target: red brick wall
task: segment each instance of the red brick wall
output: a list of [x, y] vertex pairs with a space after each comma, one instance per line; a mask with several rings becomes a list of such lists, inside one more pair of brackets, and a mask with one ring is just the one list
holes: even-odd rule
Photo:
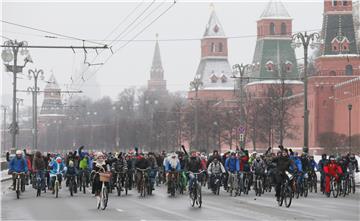
[[324, 56], [318, 57], [315, 62], [316, 68], [318, 72], [318, 75], [325, 76], [333, 76], [334, 72], [336, 76], [345, 75], [345, 69], [347, 65], [352, 65], [353, 69], [353, 75], [360, 76], [360, 56], [354, 57], [356, 56], [350, 56], [348, 57], [344, 55], [342, 56], [330, 56], [332, 57]]
[[330, 12], [347, 11], [352, 11], [352, 1], [350, 0], [346, 0], [347, 4], [345, 7], [342, 2], [342, 0], [337, 0], [337, 5], [335, 6], [333, 6], [333, 0], [325, 0], [324, 3], [324, 11], [325, 13]]
[[[211, 56], [228, 56], [228, 50], [227, 39], [225, 38], [205, 38], [201, 40], [201, 55], [202, 57]], [[212, 52], [211, 50], [211, 46], [213, 42], [215, 45], [215, 52]], [[219, 44], [222, 43], [222, 52], [219, 52]]]
[[[263, 19], [257, 21], [257, 34], [258, 38], [273, 36], [279, 37], [280, 36], [287, 37], [291, 37], [292, 33], [292, 20], [290, 19]], [[274, 23], [275, 27], [275, 35], [270, 35], [270, 23]], [[286, 35], [282, 35], [281, 32], [281, 24], [284, 23], [286, 24]]]

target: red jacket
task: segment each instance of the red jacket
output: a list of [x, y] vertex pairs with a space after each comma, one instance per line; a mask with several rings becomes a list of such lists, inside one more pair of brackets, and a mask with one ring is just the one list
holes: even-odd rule
[[341, 166], [336, 163], [331, 163], [332, 162], [328, 163], [328, 164], [324, 166], [324, 172], [333, 175], [331, 176], [335, 176], [337, 174], [342, 174], [343, 172], [341, 168]]

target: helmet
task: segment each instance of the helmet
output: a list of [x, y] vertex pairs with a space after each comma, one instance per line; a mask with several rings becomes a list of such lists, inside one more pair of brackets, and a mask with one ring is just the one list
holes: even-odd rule
[[16, 155], [22, 155], [23, 153], [23, 151], [19, 150], [17, 150], [16, 153]]
[[73, 167], [74, 166], [74, 162], [73, 161], [69, 161], [69, 167]]

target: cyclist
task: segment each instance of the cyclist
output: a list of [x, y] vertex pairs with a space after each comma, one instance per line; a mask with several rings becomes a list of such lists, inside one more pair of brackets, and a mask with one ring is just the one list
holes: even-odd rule
[[116, 172], [114, 173], [113, 174], [113, 181], [116, 182], [118, 178], [117, 179], [117, 175], [123, 176], [121, 178], [121, 190], [122, 192], [122, 187], [124, 184], [124, 178], [125, 172], [126, 174], [128, 169], [127, 167], [127, 163], [124, 157], [122, 152], [120, 152], [117, 156], [116, 160], [112, 163], [112, 167], [111, 167], [113, 172]]
[[[150, 166], [150, 162], [147, 155], [143, 153], [139, 153], [136, 160], [135, 167], [136, 169], [140, 169], [144, 170], [149, 168]], [[139, 185], [142, 178], [142, 171], [138, 170], [137, 170], [135, 179], [138, 189], [137, 187], [139, 194], [140, 192], [140, 185]]]
[[[93, 163], [93, 169], [91, 173], [92, 187], [92, 194], [95, 194], [98, 203], [100, 200], [100, 194], [102, 186], [102, 182], [100, 180], [99, 172], [105, 172], [109, 171], [108, 166], [106, 162], [105, 155], [101, 152], [97, 152], [95, 155], [96, 159]], [[105, 184], [108, 189], [109, 189], [109, 184], [107, 181]]]
[[[235, 152], [231, 152], [230, 156], [225, 160], [225, 168], [228, 173], [228, 178], [227, 185], [231, 185], [231, 181], [233, 182], [235, 175], [236, 177], [240, 170], [240, 164], [239, 160], [236, 156], [236, 154]], [[236, 186], [237, 184], [238, 183], [233, 184]]]
[[53, 191], [52, 193], [54, 194], [55, 192], [54, 186], [56, 178], [57, 175], [59, 182], [59, 187], [61, 190], [62, 175], [64, 172], [65, 165], [64, 164], [62, 161], [62, 159], [59, 155], [54, 161], [54, 159], [49, 163], [50, 171], [50, 177], [51, 187]]
[[191, 156], [189, 157], [188, 162], [186, 168], [186, 169], [189, 173], [189, 190], [190, 194], [192, 192], [192, 188], [194, 181], [195, 177], [193, 173], [198, 173], [202, 170], [202, 166], [200, 158], [197, 155], [196, 151], [192, 150], [194, 151], [191, 151]]
[[276, 195], [275, 195], [278, 202], [280, 200], [280, 196], [281, 186], [284, 179], [287, 179], [285, 172], [285, 171], [289, 171], [290, 166], [292, 166], [294, 170], [295, 168], [296, 170], [296, 166], [293, 161], [289, 158], [287, 149], [283, 149], [282, 147], [282, 149], [279, 156], [273, 159], [273, 162], [276, 163], [275, 176], [275, 183], [276, 183], [275, 187]]
[[35, 174], [36, 172], [36, 177], [38, 177], [39, 176], [41, 180], [41, 189], [44, 190], [45, 188], [45, 172], [46, 166], [44, 158], [41, 153], [40, 151], [36, 151], [33, 161], [33, 170]]
[[[14, 173], [22, 173], [22, 172], [26, 174], [28, 171], [27, 163], [24, 157], [23, 156], [23, 151], [17, 149], [15, 158], [11, 159], [9, 163], [9, 169], [8, 174], [12, 174], [13, 184], [13, 190], [15, 190], [16, 184], [16, 174]], [[21, 190], [24, 191], [25, 189], [25, 175], [21, 175], [21, 185], [22, 183]]]
[[[254, 161], [252, 165], [252, 170], [254, 173], [255, 174], [255, 178], [259, 176], [260, 178], [264, 178], [265, 170], [266, 166], [264, 161], [262, 160], [260, 155], [257, 155], [255, 160]], [[255, 184], [254, 187], [255, 189]]]
[[176, 172], [175, 175], [175, 179], [177, 184], [178, 176], [178, 172], [180, 172], [181, 168], [180, 162], [176, 153], [172, 153], [167, 159], [168, 160], [164, 161], [165, 165], [165, 170], [167, 179], [168, 189], [167, 187], [167, 192], [170, 193], [170, 184], [169, 186], [170, 180], [170, 172]]
[[74, 164], [74, 163], [71, 159], [68, 163], [68, 168], [67, 166], [65, 174], [66, 182], [66, 186], [70, 185], [69, 184], [70, 179], [68, 178], [73, 177], [74, 177], [74, 193], [77, 193], [77, 185], [75, 177], [76, 178], [78, 174], [78, 171]]
[[330, 162], [326, 165], [324, 167], [324, 172], [326, 177], [325, 180], [325, 191], [327, 195], [330, 195], [330, 179], [331, 177], [335, 177], [336, 182], [339, 182], [339, 179], [343, 172], [340, 165], [337, 163], [334, 156], [330, 156], [329, 158]]
[[349, 166], [348, 166], [350, 171], [356, 171], [357, 173], [359, 172], [358, 163], [357, 159], [356, 159], [354, 154], [352, 154], [354, 153], [350, 154], [349, 159]]
[[218, 157], [214, 157], [212, 161], [209, 166], [207, 171], [210, 178], [210, 188], [213, 190], [214, 194], [216, 190], [214, 188], [214, 182], [216, 177], [220, 176], [226, 172], [224, 167], [222, 163], [220, 162]]
[[325, 192], [325, 175], [324, 168], [328, 163], [327, 156], [326, 154], [322, 154], [322, 158], [319, 162], [318, 164], [318, 168], [320, 172], [320, 188], [321, 192]]
[[154, 186], [155, 182], [155, 180], [157, 173], [158, 169], [158, 165], [156, 160], [155, 155], [153, 152], [149, 152], [148, 154], [148, 158], [150, 166], [149, 176], [150, 180], [150, 185], [153, 191], [154, 190], [155, 190]]

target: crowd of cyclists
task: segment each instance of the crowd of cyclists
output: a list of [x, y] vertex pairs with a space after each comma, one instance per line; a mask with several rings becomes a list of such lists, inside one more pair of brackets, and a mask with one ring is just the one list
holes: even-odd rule
[[[61, 189], [63, 180], [65, 180], [65, 186], [69, 188], [71, 194], [81, 191], [85, 194], [87, 189], [96, 196], [98, 205], [102, 199], [108, 197], [107, 193], [117, 192], [118, 195], [125, 194], [134, 189], [142, 196], [151, 195], [157, 186], [163, 184], [167, 185], [167, 193], [171, 196], [188, 192], [190, 196], [194, 200], [192, 205], [196, 204], [200, 207], [202, 202], [201, 193], [201, 187], [210, 189], [214, 194], [220, 194], [220, 188], [223, 187], [224, 193], [234, 197], [246, 194], [253, 190], [258, 197], [275, 188], [275, 196], [280, 206], [284, 197], [297, 198], [301, 196], [307, 197], [309, 192], [317, 192], [317, 187], [320, 186], [320, 192], [330, 197], [332, 192], [334, 197], [341, 195], [345, 196], [351, 193], [355, 193], [355, 173], [359, 172], [358, 163], [353, 153], [337, 156], [323, 154], [320, 161], [316, 162], [312, 156], [304, 152], [300, 154], [280, 145], [278, 150], [273, 150], [270, 146], [264, 154], [254, 152], [250, 154], [244, 149], [238, 149], [220, 154], [217, 150], [207, 155], [196, 151], [187, 152], [183, 145], [179, 151], [168, 153], [141, 152], [136, 148], [125, 153], [87, 152], [83, 146], [76, 150], [64, 154], [56, 153], [48, 153], [44, 154], [39, 151], [28, 153], [24, 150], [16, 150], [15, 156], [7, 153], [6, 157], [9, 164], [8, 172], [13, 178], [12, 189], [21, 192], [25, 192], [25, 186], [29, 185], [38, 190], [37, 196], [42, 192], [50, 191], [57, 196], [57, 188]], [[289, 192], [286, 196], [284, 184], [288, 185]], [[320, 178], [317, 177], [316, 172], [320, 172]]]

